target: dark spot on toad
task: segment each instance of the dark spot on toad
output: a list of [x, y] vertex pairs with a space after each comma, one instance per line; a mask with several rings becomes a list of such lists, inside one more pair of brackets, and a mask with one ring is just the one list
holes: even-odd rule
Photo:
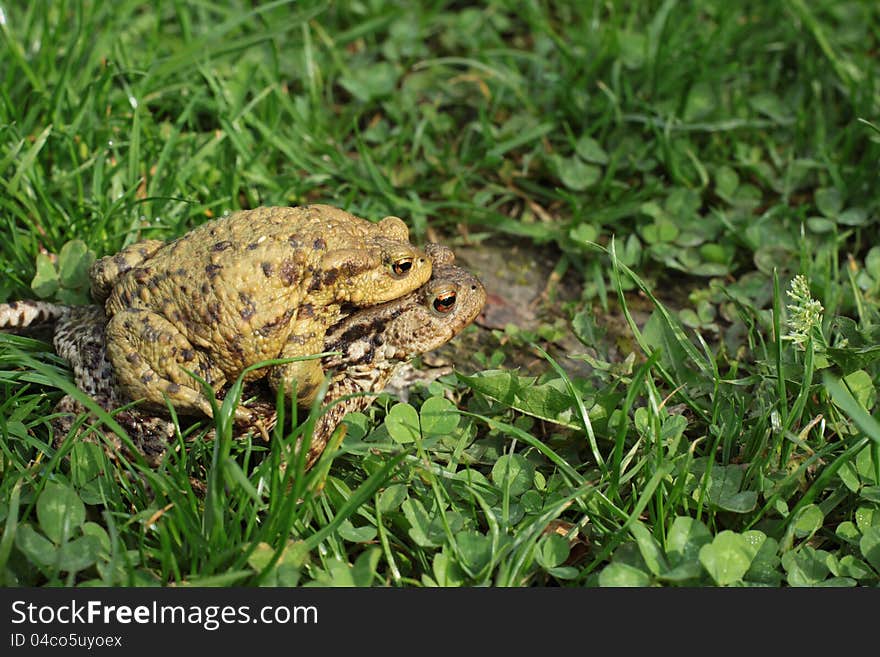
[[192, 349], [186, 348], [180, 352], [181, 358], [185, 361], [192, 361], [195, 357], [195, 353]]
[[200, 289], [202, 295], [204, 296], [208, 295], [210, 291], [210, 287], [208, 283], [207, 282], [203, 282]]
[[212, 263], [205, 266], [205, 271], [209, 278], [212, 278], [218, 275], [220, 270], [222, 269], [222, 265]]
[[151, 373], [148, 372], [143, 374], [140, 378], [141, 382], [146, 384], [152, 381], [153, 377]]
[[312, 304], [307, 303], [300, 306], [298, 314], [298, 318], [310, 318], [314, 317], [315, 312], [314, 307]]
[[254, 250], [259, 247], [259, 243], [255, 241], [248, 244], [246, 248], [248, 249], [246, 250]]
[[326, 242], [322, 238], [318, 238], [314, 240], [313, 247], [316, 250], [321, 250], [326, 249]]
[[176, 274], [179, 276], [184, 276], [187, 274], [187, 270], [183, 267], [181, 267], [176, 270]]
[[[113, 262], [116, 266], [120, 274], [127, 272], [131, 267], [127, 260], [125, 256], [121, 254], [117, 254], [117, 255], [113, 257]], [[104, 268], [102, 265], [102, 271]]]
[[253, 298], [243, 292], [239, 292], [239, 299], [243, 305], [240, 311], [240, 316], [246, 321], [253, 317], [256, 312], [256, 307]]
[[273, 264], [268, 262], [262, 262], [261, 267], [263, 272], [266, 277], [271, 277], [273, 273], [274, 269]]
[[233, 243], [229, 240], [226, 240], [215, 243], [210, 249], [215, 252], [220, 252], [225, 250], [231, 247]]
[[260, 328], [255, 331], [255, 332], [262, 337], [266, 337], [279, 327], [287, 325], [294, 314], [295, 310], [291, 308], [287, 310], [279, 317], [272, 321], [265, 324]]
[[292, 334], [288, 337], [287, 342], [290, 343], [301, 345], [305, 344], [308, 340], [307, 336]]
[[394, 319], [402, 313], [404, 308], [398, 308], [391, 312], [386, 316], [378, 318], [370, 322], [364, 323], [354, 323], [351, 327], [344, 331], [332, 345], [325, 345], [328, 351], [332, 351], [341, 350], [339, 346], [350, 344], [362, 339], [367, 336], [375, 336], [372, 340], [372, 344], [377, 345], [383, 344], [383, 336], [386, 330], [387, 323]]
[[180, 390], [180, 385], [176, 383], [172, 382], [167, 385], [166, 390], [168, 393], [175, 394], [179, 392]]
[[213, 323], [218, 323], [220, 320], [220, 312], [221, 308], [219, 302], [215, 302], [208, 305], [207, 308], [208, 316], [208, 320]]
[[160, 336], [160, 332], [156, 328], [149, 324], [147, 320], [144, 320], [143, 325], [141, 331], [143, 338], [146, 342], [157, 342]]
[[295, 260], [289, 258], [282, 261], [279, 273], [279, 276], [282, 282], [285, 286], [289, 286], [297, 281], [297, 270]]
[[130, 352], [125, 357], [128, 362], [132, 364], [136, 364], [140, 362], [140, 357], [138, 353], [134, 352]]

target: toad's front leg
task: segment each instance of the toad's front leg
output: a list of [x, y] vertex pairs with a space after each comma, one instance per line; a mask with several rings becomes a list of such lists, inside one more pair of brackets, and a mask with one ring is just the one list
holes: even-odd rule
[[[110, 318], [106, 330], [108, 357], [113, 366], [118, 387], [123, 396], [130, 400], [143, 399], [154, 407], [165, 409], [167, 400], [180, 414], [203, 414], [212, 418], [211, 404], [202, 392], [198, 382], [186, 372], [191, 372], [204, 380], [216, 391], [226, 383], [226, 377], [204, 352], [197, 349], [181, 331], [164, 317], [151, 311], [130, 308], [119, 311]], [[254, 424], [258, 421], [247, 408], [238, 407], [235, 418], [238, 423]]]
[[[283, 389], [286, 397], [291, 397], [295, 388], [297, 403], [301, 408], [310, 406], [324, 380], [324, 372], [319, 359], [309, 359], [273, 366], [268, 373], [268, 382], [273, 390]], [[290, 358], [321, 353], [323, 351], [324, 331], [305, 328], [306, 322], [294, 323], [294, 328], [283, 348], [279, 358]]]

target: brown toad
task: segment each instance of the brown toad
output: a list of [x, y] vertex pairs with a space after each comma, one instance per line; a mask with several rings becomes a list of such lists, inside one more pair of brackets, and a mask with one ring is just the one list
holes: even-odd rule
[[471, 273], [452, 264], [452, 252], [440, 246], [441, 251], [426, 250], [435, 258], [431, 280], [421, 288], [399, 299], [357, 311], [330, 328], [325, 335], [324, 349], [328, 352], [341, 352], [338, 356], [326, 356], [321, 360], [325, 370], [334, 370], [324, 401], [324, 410], [316, 422], [305, 463], [310, 468], [323, 451], [329, 439], [346, 414], [367, 408], [402, 365], [417, 355], [439, 348], [457, 335], [477, 318], [486, 303], [486, 292], [481, 282]]
[[[332, 371], [321, 414], [316, 421], [306, 458], [306, 467], [310, 467], [323, 451], [331, 435], [347, 413], [365, 409], [383, 388], [398, 367], [416, 355], [438, 348], [450, 340], [475, 319], [485, 304], [486, 293], [479, 279], [453, 264], [452, 252], [444, 247], [428, 244], [427, 253], [434, 261], [434, 271], [430, 281], [419, 289], [399, 299], [355, 311], [339, 321], [326, 332], [323, 350], [336, 353], [320, 360], [324, 370]], [[24, 301], [0, 305], [0, 328], [21, 328], [34, 325], [55, 323], [53, 343], [57, 352], [71, 364], [76, 385], [107, 411], [131, 401], [122, 396], [113, 379], [113, 370], [103, 349], [106, 318], [100, 306], [71, 307], [41, 302]], [[158, 463], [175, 431], [172, 422], [135, 409], [129, 409], [114, 416], [131, 438], [139, 452], [152, 464]], [[73, 424], [73, 416], [87, 410], [70, 396], [65, 396], [55, 409], [62, 415], [52, 423], [61, 439]], [[275, 424], [274, 402], [264, 395], [254, 407], [255, 417], [265, 425]]]
[[[192, 371], [217, 391], [252, 365], [263, 361], [307, 356], [322, 351], [325, 329], [340, 318], [343, 303], [356, 307], [369, 306], [400, 297], [423, 285], [431, 275], [431, 260], [408, 242], [408, 229], [398, 217], [388, 217], [375, 224], [331, 206], [270, 207], [238, 212], [204, 224], [166, 245], [152, 240], [131, 246], [122, 253], [99, 260], [92, 269], [93, 287], [97, 301], [106, 297], [105, 308], [109, 319], [106, 328], [107, 352], [121, 390], [129, 399], [144, 399], [155, 407], [164, 407], [166, 397], [179, 412], [211, 414], [211, 408], [197, 381], [186, 372]], [[247, 372], [246, 381], [266, 376], [273, 389], [281, 388], [290, 395], [295, 384], [299, 403], [309, 404], [324, 377], [320, 361], [313, 359], [280, 364]], [[239, 421], [253, 422], [254, 415], [241, 406], [236, 414]]]

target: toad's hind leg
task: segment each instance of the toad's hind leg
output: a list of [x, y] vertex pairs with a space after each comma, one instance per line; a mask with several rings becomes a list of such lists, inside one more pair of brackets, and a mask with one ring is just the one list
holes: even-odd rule
[[[179, 413], [212, 415], [211, 404], [201, 392], [198, 381], [188, 375], [187, 370], [204, 379], [215, 391], [224, 385], [225, 377], [222, 371], [214, 365], [206, 355], [194, 347], [182, 332], [163, 316], [146, 310], [125, 309], [112, 316], [106, 327], [107, 354], [114, 368], [118, 387], [129, 400], [143, 399], [155, 407], [164, 408], [166, 398]], [[244, 408], [235, 418], [242, 421], [250, 421], [251, 417]]]
[[[115, 414], [114, 419], [125, 431], [138, 453], [153, 467], [158, 465], [175, 436], [176, 428], [173, 421], [134, 409], [126, 409]], [[66, 395], [56, 404], [51, 422], [55, 436], [54, 447], [59, 450], [73, 428], [77, 417], [83, 414], [89, 415], [86, 423], [79, 427], [74, 439], [103, 445], [108, 455], [114, 459], [119, 452], [125, 454], [128, 458], [132, 457], [125, 443], [113, 432], [103, 426], [96, 426], [87, 431], [87, 427], [98, 422], [98, 418], [92, 415], [89, 409], [70, 395]], [[115, 405], [106, 398], [96, 397], [95, 401], [105, 410], [111, 412]]]
[[[74, 423], [78, 416], [85, 413], [89, 413], [89, 409], [82, 404], [71, 395], [64, 395], [55, 406], [53, 410], [54, 417], [52, 418], [50, 423], [53, 428], [55, 436], [55, 447], [59, 448], [65, 437], [69, 434], [73, 427]], [[113, 435], [113, 448], [119, 448], [120, 444], [117, 438]], [[77, 434], [80, 435], [84, 432], [82, 426]], [[96, 400], [103, 407], [107, 410], [101, 400]], [[95, 442], [94, 434], [92, 435], [91, 442]]]

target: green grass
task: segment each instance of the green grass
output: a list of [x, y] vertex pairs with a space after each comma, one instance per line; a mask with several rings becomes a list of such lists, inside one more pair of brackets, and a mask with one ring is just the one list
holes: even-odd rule
[[[311, 430], [308, 418], [292, 433], [277, 432], [271, 444], [229, 440], [229, 408], [218, 415], [220, 441], [205, 441], [197, 427], [158, 468], [108, 458], [98, 446], [69, 439], [56, 451], [47, 418], [71, 375], [39, 340], [0, 335], [0, 577], [5, 585], [263, 584], [448, 585], [876, 585], [880, 576], [880, 427], [876, 419], [880, 348], [880, 247], [876, 247], [880, 9], [865, 1], [487, 3], [479, 8], [377, 1], [365, 3], [222, 3], [6, 2], [0, 77], [0, 300], [49, 294], [63, 300], [82, 299], [81, 263], [142, 238], [174, 238], [209, 217], [256, 205], [328, 202], [366, 217], [404, 216], [418, 242], [437, 236], [454, 248], [466, 242], [490, 250], [506, 239], [553, 255], [573, 300], [558, 303], [566, 325], [490, 332], [474, 359], [482, 371], [447, 376], [416, 392], [406, 405], [384, 395], [363, 415], [349, 416], [346, 440], [307, 474], [279, 467], [285, 446]], [[517, 350], [533, 353], [544, 366], [531, 375], [510, 365]], [[565, 355], [553, 343], [571, 332], [584, 343], [580, 353]], [[574, 376], [577, 360], [590, 364], [590, 376]], [[799, 273], [808, 287], [790, 296]]]

